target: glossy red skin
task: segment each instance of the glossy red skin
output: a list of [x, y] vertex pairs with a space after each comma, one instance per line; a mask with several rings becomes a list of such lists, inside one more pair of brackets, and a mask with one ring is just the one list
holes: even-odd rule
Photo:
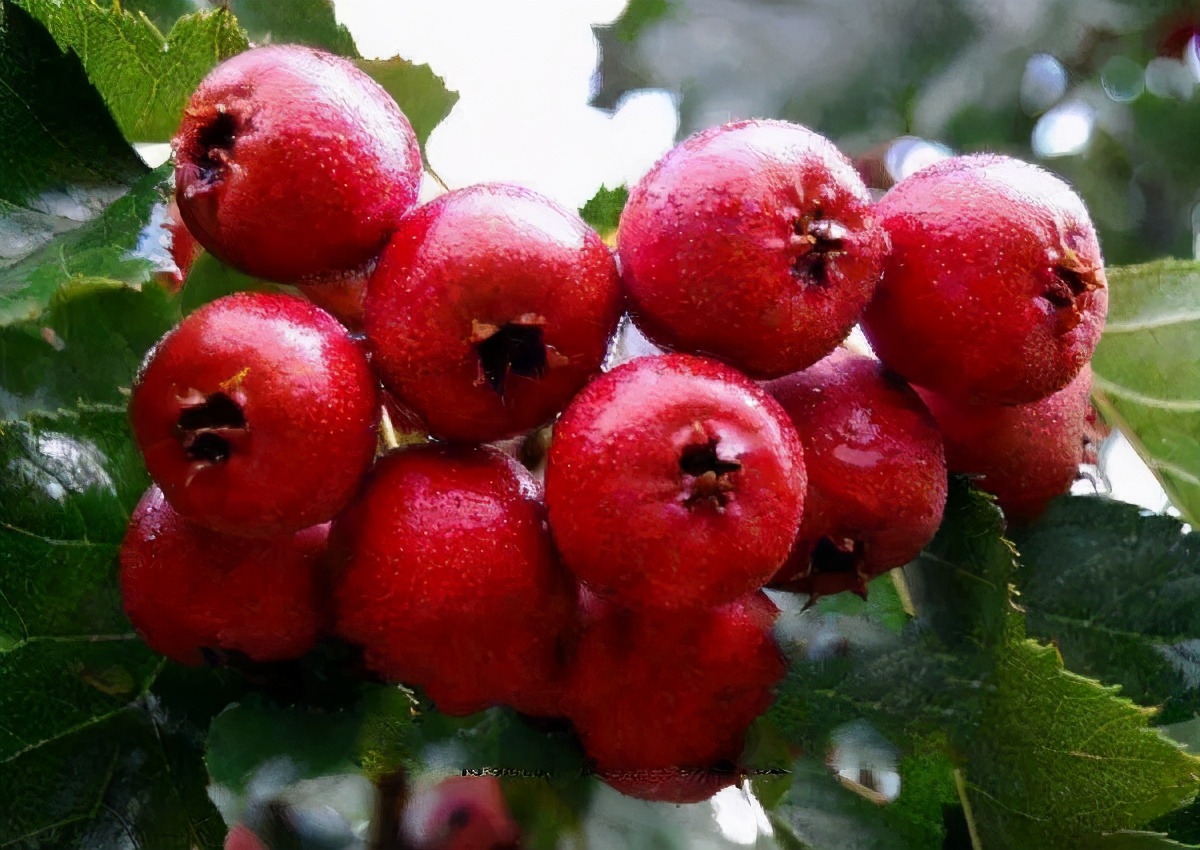
[[[633, 189], [620, 220], [617, 244], [631, 317], [651, 340], [662, 347], [715, 356], [756, 377], [774, 377], [804, 368], [829, 352], [848, 334], [869, 301], [881, 273], [888, 240], [871, 212], [870, 195], [852, 165], [827, 139], [803, 127], [785, 122], [756, 120], [730, 124], [697, 133], [669, 152]], [[827, 256], [826, 272], [818, 278], [794, 271], [793, 264], [808, 248], [796, 224], [819, 211], [822, 219], [837, 222], [847, 231], [841, 251]]]
[[231, 828], [227, 835], [224, 845], [224, 850], [266, 850], [256, 834], [248, 827], [242, 824], [238, 824]]
[[[361, 347], [335, 319], [300, 297], [277, 294], [239, 293], [210, 302], [187, 317], [149, 352], [134, 383], [130, 404], [131, 423], [149, 472], [174, 507], [189, 520], [226, 533], [261, 537], [291, 532], [331, 519], [355, 494], [375, 455], [380, 404], [378, 386]], [[191, 458], [185, 449], [187, 434], [179, 429], [180, 417], [191, 399], [223, 392], [242, 407], [246, 429], [218, 432], [229, 440], [230, 454], [222, 463]]]
[[402, 832], [407, 842], [404, 847], [419, 850], [514, 850], [520, 846], [520, 830], [504, 798], [499, 780], [489, 776], [452, 776], [429, 788], [417, 790], [410, 798], [403, 815]]
[[739, 760], [748, 726], [771, 704], [774, 688], [786, 673], [786, 662], [771, 632], [778, 610], [763, 593], [757, 592], [715, 609], [681, 612], [635, 612], [584, 592], [581, 607], [582, 630], [568, 681], [568, 710], [584, 748], [601, 775], [635, 771], [669, 768], [704, 769]]
[[[576, 214], [529, 190], [501, 184], [485, 184], [451, 192], [414, 211], [394, 235], [369, 282], [365, 328], [376, 366], [385, 385], [425, 420], [431, 433], [447, 440], [474, 443], [492, 441], [527, 431], [550, 420], [600, 367], [623, 307], [614, 257], [601, 240]], [[501, 395], [485, 379], [473, 338], [481, 325], [501, 326], [529, 316], [539, 317], [548, 354], [546, 373], [536, 378], [509, 373]]]
[[240, 652], [256, 662], [297, 658], [312, 649], [327, 617], [322, 606], [322, 563], [330, 527], [327, 523], [289, 535], [261, 540], [225, 535], [188, 523], [168, 504], [159, 488], [152, 485], [133, 513], [120, 552], [120, 582], [125, 612], [144, 641], [157, 652], [185, 665], [201, 665], [206, 661], [202, 649]]
[[337, 563], [337, 630], [340, 636], [363, 647], [367, 665], [388, 679], [422, 687], [443, 713], [462, 716], [501, 703], [531, 714], [559, 714], [562, 646], [575, 608], [575, 587], [555, 557], [536, 483], [518, 463], [495, 450], [427, 446], [392, 453], [379, 461], [359, 499], [335, 521], [333, 549]]
[[170, 237], [170, 253], [176, 268], [174, 272], [165, 272], [161, 274], [160, 279], [170, 292], [176, 293], [181, 290], [189, 272], [192, 264], [202, 251], [201, 247], [184, 224], [176, 201], [172, 198], [167, 205], [164, 225]]
[[297, 283], [297, 289], [311, 302], [332, 315], [352, 332], [360, 333], [363, 329], [367, 280], [374, 266], [370, 263], [367, 267], [309, 278]]
[[614, 789], [625, 795], [646, 801], [685, 804], [703, 802], [724, 788], [734, 786], [744, 777], [735, 771], [700, 769], [658, 768], [626, 771], [616, 770], [598, 773], [599, 778]]
[[[864, 593], [869, 579], [911, 561], [933, 538], [941, 522], [947, 495], [947, 467], [941, 436], [931, 415], [915, 391], [874, 359], [840, 349], [807, 370], [768, 383], [765, 388], [782, 405], [802, 438], [808, 481], [804, 518], [791, 555], [772, 581], [774, 587], [820, 596], [847, 590]], [[852, 553], [854, 558], [831, 565], [817, 544], [825, 537]]]
[[[564, 562], [581, 581], [627, 605], [642, 608], [701, 608], [723, 604], [762, 587], [785, 560], [804, 512], [805, 468], [800, 439], [782, 409], [756, 384], [728, 366], [704, 358], [677, 354], [635, 359], [597, 378], [576, 397], [555, 426], [546, 472], [546, 499], [552, 532]], [[716, 439], [718, 459], [739, 463], [742, 468], [727, 474], [727, 503], [722, 507], [708, 499], [685, 503], [702, 482], [679, 466], [684, 451]]]
[[[1034, 402], [1065, 386], [1089, 359], [1102, 331], [1107, 310], [1107, 285], [1098, 241], [1086, 208], [1067, 184], [1038, 167], [999, 155], [972, 155], [945, 160], [919, 171], [895, 186], [877, 205], [878, 217], [891, 236], [892, 248], [877, 295], [863, 317], [863, 327], [876, 353], [887, 365], [913, 383], [950, 397], [976, 403], [1011, 404]], [[1056, 270], [1077, 275], [1081, 292], [1059, 308], [1045, 297], [1052, 287], [1061, 287]]]
[[[362, 265], [380, 251], [400, 219], [416, 202], [422, 171], [418, 142], [409, 122], [389, 94], [348, 60], [300, 45], [273, 45], [248, 50], [218, 65], [199, 85], [187, 105], [174, 143], [176, 195], [184, 221], [199, 242], [224, 262], [254, 276], [283, 282]], [[233, 117], [232, 143], [209, 155], [211, 128], [220, 115]]]
[[1092, 373], [1087, 365], [1067, 387], [1036, 403], [1014, 406], [967, 405], [921, 389], [920, 394], [932, 412], [944, 436], [949, 470], [978, 476], [974, 482], [981, 489], [994, 494], [1009, 523], [1030, 522], [1042, 514], [1051, 500], [1068, 492], [1078, 476], [1080, 464], [1094, 459], [1094, 412], [1089, 401]]

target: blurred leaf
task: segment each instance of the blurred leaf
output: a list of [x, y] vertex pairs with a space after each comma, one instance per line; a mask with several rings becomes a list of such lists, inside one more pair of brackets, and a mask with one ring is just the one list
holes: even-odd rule
[[149, 20], [126, 12], [118, 4], [102, 5], [94, 0], [12, 0], [44, 24], [61, 48], [73, 50], [80, 58], [89, 79], [103, 97], [122, 132], [129, 141], [168, 141], [177, 129], [186, 101], [201, 80], [218, 62], [248, 48], [247, 41], [232, 14], [224, 8], [190, 14], [179, 19], [164, 38]]
[[393, 97], [409, 120], [424, 151], [426, 141], [433, 130], [449, 113], [460, 97], [458, 93], [447, 89], [443, 79], [435, 74], [429, 65], [412, 63], [399, 57], [383, 60], [358, 60], [357, 65], [370, 75]]
[[[0, 6], [0, 235], [5, 241], [16, 238], [22, 222], [14, 217], [23, 207], [27, 215], [48, 215], [54, 201], [37, 197], [50, 190], [81, 195], [87, 187], [122, 187], [145, 173], [145, 166], [124, 140], [99, 95], [92, 88], [76, 55], [62, 52], [40, 24], [19, 7], [6, 0]], [[15, 252], [0, 245], [0, 258]]]
[[1092, 362], [1094, 372], [1093, 399], [1103, 416], [1124, 433], [1158, 477], [1177, 508], [1189, 522], [1200, 525], [1200, 362], [1194, 354], [1200, 347], [1200, 263], [1166, 260], [1145, 265], [1108, 269], [1111, 302], [1107, 325]]
[[[922, 779], [916, 779], [913, 787], [901, 790], [901, 800], [910, 795], [903, 805], [880, 805], [843, 786], [828, 767], [811, 757], [793, 763], [792, 788], [782, 801], [770, 811], [769, 817], [781, 839], [781, 846], [811, 850], [939, 850], [943, 847], [942, 806], [953, 799], [953, 783], [935, 782], [930, 786], [922, 786]], [[914, 775], [927, 768], [949, 776], [950, 763], [936, 757], [932, 764], [914, 766]]]
[[612, 189], [603, 186], [580, 208], [579, 212], [584, 221], [607, 240], [612, 239], [617, 229], [621, 213], [628, 199], [628, 188], [622, 185]]
[[967, 774], [971, 804], [981, 833], [996, 848], [1061, 848], [1067, 850], [1089, 845], [1097, 834], [1138, 828], [1194, 798], [1200, 779], [1200, 759], [1189, 755], [1148, 725], [1153, 713], [1117, 696], [1117, 690], [1064, 671], [1057, 650], [1026, 639], [1018, 618], [1014, 617], [996, 670], [995, 692], [987, 697], [980, 733], [969, 741]]
[[141, 289], [100, 278], [81, 278], [68, 284], [56, 294], [47, 312], [35, 320], [0, 328], [0, 414], [12, 417], [33, 409], [50, 411], [82, 401], [122, 404], [145, 352], [178, 320], [178, 304], [160, 287], [152, 283]]
[[1179, 843], [1163, 833], [1130, 831], [1123, 831], [1096, 837], [1088, 846], [1094, 850], [1199, 850], [1197, 845]]
[[854, 594], [843, 593], [822, 597], [816, 602], [816, 607], [821, 613], [864, 617], [893, 631], [899, 633], [912, 619], [905, 609], [892, 573], [888, 572], [869, 581], [866, 600]]
[[0, 326], [38, 317], [49, 305], [62, 286], [70, 280], [82, 278], [102, 278], [133, 285], [149, 282], [157, 270], [169, 267], [170, 259], [165, 222], [165, 205], [170, 189], [170, 167], [164, 166], [138, 180], [125, 195], [107, 207], [100, 216], [71, 232], [62, 235], [8, 268], [0, 269]]
[[278, 284], [255, 278], [224, 264], [208, 252], [203, 252], [192, 264], [180, 297], [180, 310], [186, 316], [203, 305], [232, 293], [244, 291], [267, 292], [285, 292], [289, 290]]
[[622, 42], [633, 42], [646, 27], [666, 17], [673, 11], [674, 5], [670, 0], [630, 0], [618, 19], [612, 23], [613, 34]]
[[1162, 707], [1161, 722], [1168, 723], [1192, 717], [1200, 705], [1200, 533], [1185, 533], [1180, 522], [1172, 517], [1147, 515], [1135, 506], [1096, 497], [1070, 497], [1055, 501], [1037, 524], [1017, 531], [1014, 539], [1021, 553], [1020, 602], [1027, 615], [1028, 634], [1055, 642], [1068, 669], [1122, 687], [1124, 695], [1142, 704]]
[[324, 49], [342, 56], [357, 58], [359, 54], [349, 30], [337, 23], [332, 0], [230, 0], [228, 5], [254, 44], [283, 43], [298, 43]]

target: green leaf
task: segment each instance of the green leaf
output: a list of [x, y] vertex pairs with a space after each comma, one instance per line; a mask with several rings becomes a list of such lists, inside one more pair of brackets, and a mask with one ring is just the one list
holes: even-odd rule
[[584, 221], [606, 239], [611, 238], [617, 229], [621, 213], [628, 199], [628, 188], [622, 185], [612, 189], [602, 186], [593, 197], [586, 202], [579, 212]]
[[1122, 831], [1097, 837], [1089, 845], [1090, 850], [1200, 850], [1198, 845], [1184, 844], [1171, 839], [1168, 835], [1162, 833], [1131, 831]]
[[655, 22], [660, 20], [672, 13], [674, 4], [669, 0], [630, 0], [620, 17], [612, 24], [613, 35], [621, 41], [629, 43], [635, 41], [644, 29]]
[[395, 100], [410, 122], [420, 143], [423, 152], [429, 136], [435, 127], [447, 116], [460, 97], [458, 93], [447, 89], [443, 79], [435, 74], [428, 64], [415, 64], [399, 57], [383, 60], [358, 60], [358, 66], [377, 81]]
[[0, 846], [96, 849], [131, 847], [153, 850], [220, 847], [225, 828], [205, 795], [205, 779], [193, 728], [165, 701], [144, 697], [164, 663], [137, 638], [123, 613], [116, 577], [116, 555], [129, 512], [149, 482], [128, 431], [124, 406], [87, 405], [76, 410], [0, 424], [0, 656]]
[[[65, 199], [84, 197], [86, 187], [121, 187], [145, 173], [145, 166], [123, 139], [97, 92], [92, 88], [76, 55], [61, 52], [42, 26], [25, 11], [5, 0], [0, 6], [0, 233], [6, 241], [20, 242], [19, 232], [32, 229], [52, 218], [53, 200], [37, 197], [50, 190], [59, 190]], [[0, 257], [19, 253], [19, 249], [0, 247]]]
[[1200, 362], [1194, 354], [1200, 347], [1200, 263], [1168, 260], [1143, 265], [1108, 269], [1111, 300], [1107, 326], [1093, 358], [1093, 399], [1103, 416], [1124, 433], [1158, 477], [1177, 508], [1189, 522], [1200, 525]]
[[1200, 759], [1189, 755], [1148, 725], [1153, 713], [1117, 696], [1116, 690], [1065, 671], [1056, 649], [1025, 639], [1019, 619], [1014, 617], [996, 669], [995, 690], [986, 700], [981, 732], [969, 742], [967, 773], [971, 803], [979, 830], [992, 848], [1076, 848], [1090, 845], [1098, 834], [1138, 828], [1194, 798], [1200, 778]]
[[1147, 515], [1134, 506], [1098, 497], [1071, 497], [1055, 501], [1037, 524], [1017, 531], [1015, 541], [1021, 553], [1020, 604], [1027, 614], [1028, 634], [1055, 642], [1069, 670], [1121, 686], [1125, 696], [1145, 705], [1161, 706], [1163, 724], [1185, 720], [1200, 712], [1200, 657], [1196, 652], [1196, 636], [1200, 634], [1200, 533], [1184, 533], [1181, 523], [1172, 517]]
[[255, 44], [280, 43], [298, 43], [324, 49], [342, 56], [357, 58], [359, 54], [349, 30], [337, 23], [331, 0], [288, 0], [284, 3], [277, 0], [230, 0], [229, 7]]
[[124, 404], [134, 376], [146, 352], [178, 318], [178, 304], [159, 286], [152, 284], [141, 290], [104, 279], [86, 278], [67, 284], [56, 297], [47, 312], [36, 320], [0, 328], [0, 412], [10, 417], [32, 410], [52, 411], [81, 401]]
[[38, 847], [59, 850], [220, 850], [226, 827], [206, 795], [203, 765], [184, 728], [146, 702], [118, 711], [92, 725], [0, 763], [0, 846], [33, 850]]
[[165, 166], [139, 179], [125, 195], [107, 207], [99, 217], [31, 253], [18, 263], [0, 271], [0, 326], [40, 316], [65, 283], [82, 278], [104, 278], [126, 284], [137, 285], [152, 280], [155, 272], [168, 267], [170, 260], [165, 221], [165, 207], [170, 191], [170, 168]]
[[232, 293], [245, 291], [266, 292], [285, 292], [289, 290], [278, 284], [255, 278], [224, 264], [208, 252], [204, 252], [193, 262], [180, 297], [180, 308], [184, 316], [203, 305]]
[[164, 38], [147, 17], [128, 14], [118, 4], [102, 5], [94, 0], [12, 0], [44, 24], [61, 48], [77, 53], [93, 85], [97, 88], [125, 137], [131, 141], [168, 141], [175, 132], [188, 97], [210, 69], [222, 60], [247, 49], [248, 43], [232, 14], [224, 8], [191, 14], [179, 19]]

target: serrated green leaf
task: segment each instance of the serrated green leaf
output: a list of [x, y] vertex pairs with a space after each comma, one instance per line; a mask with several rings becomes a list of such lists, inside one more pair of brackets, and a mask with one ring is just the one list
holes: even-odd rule
[[816, 606], [819, 611], [826, 614], [838, 614], [846, 616], [863, 617], [898, 633], [902, 631], [912, 619], [906, 611], [892, 574], [890, 572], [869, 581], [866, 600], [852, 593], [843, 593], [822, 597], [817, 601]]
[[1144, 265], [1109, 269], [1110, 307], [1107, 325], [1093, 359], [1093, 399], [1103, 416], [1125, 434], [1162, 483], [1173, 502], [1189, 522], [1200, 525], [1200, 362], [1194, 354], [1200, 347], [1200, 262], [1165, 260]]
[[118, 4], [102, 5], [94, 0], [12, 0], [44, 24], [61, 48], [74, 50], [128, 141], [160, 142], [169, 140], [178, 126], [187, 99], [209, 70], [222, 60], [247, 49], [248, 43], [232, 14], [224, 7], [180, 17], [165, 38], [146, 17], [125, 12]]
[[415, 64], [399, 57], [383, 60], [358, 60], [357, 65], [378, 82], [395, 100], [410, 122], [424, 151], [425, 145], [432, 131], [449, 113], [459, 98], [459, 94], [446, 88], [444, 81], [426, 64]]
[[76, 55], [62, 52], [42, 26], [25, 11], [5, 0], [0, 6], [0, 233], [13, 247], [0, 247], [0, 258], [21, 254], [21, 231], [27, 229], [26, 242], [56, 224], [52, 199], [37, 197], [52, 189], [82, 197], [89, 187], [123, 187], [145, 173], [146, 168], [121, 135], [96, 91], [91, 87]]
[[628, 188], [624, 185], [611, 189], [603, 186], [578, 210], [584, 221], [606, 239], [610, 239], [617, 229], [622, 211], [628, 199]]
[[1160, 722], [1171, 723], [1189, 718], [1200, 711], [1200, 696], [1195, 687], [1200, 678], [1200, 668], [1193, 645], [1200, 632], [1200, 533], [1185, 533], [1181, 523], [1173, 517], [1146, 515], [1135, 506], [1097, 497], [1070, 497], [1055, 501], [1038, 523], [1015, 532], [1014, 540], [1021, 554], [1020, 605], [1026, 611], [1028, 634], [1055, 642], [1069, 670], [1122, 687], [1124, 695], [1142, 704], [1161, 707]]
[[1194, 798], [1200, 781], [1200, 762], [1148, 725], [1152, 712], [1118, 696], [1117, 690], [1065, 671], [1056, 649], [1025, 639], [1019, 619], [1014, 617], [996, 668], [995, 692], [988, 697], [979, 734], [970, 740], [967, 755], [969, 794], [977, 825], [989, 848], [1079, 848], [1100, 834], [1139, 828]]

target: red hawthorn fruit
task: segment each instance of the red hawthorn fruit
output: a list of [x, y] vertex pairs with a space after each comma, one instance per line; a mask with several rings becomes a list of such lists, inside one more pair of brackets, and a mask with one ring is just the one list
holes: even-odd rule
[[1035, 166], [999, 155], [974, 155], [945, 159], [902, 180], [875, 206], [878, 218], [890, 235], [892, 247], [877, 294], [864, 316], [862, 327], [881, 360], [909, 381], [951, 398], [977, 403], [1014, 404], [1036, 401], [1065, 386], [1090, 358], [1101, 333], [1107, 310], [1107, 284], [1097, 236], [1083, 203], [1065, 182]]
[[598, 235], [575, 214], [530, 190], [490, 183], [450, 192], [422, 207], [406, 218], [386, 249], [368, 285], [365, 328], [375, 364], [385, 385], [425, 420], [432, 435], [453, 441], [477, 443], [501, 439], [533, 428], [551, 419], [600, 367], [622, 310], [615, 260]]
[[291, 532], [331, 519], [353, 496], [374, 457], [380, 404], [378, 387], [362, 349], [331, 316], [297, 296], [241, 292], [211, 302], [188, 316], [149, 352], [134, 383], [129, 410], [134, 433], [150, 473], [174, 508], [189, 520], [226, 533], [263, 537]]
[[297, 658], [312, 649], [325, 622], [321, 570], [329, 529], [328, 523], [271, 539], [251, 539], [221, 534], [185, 521], [167, 502], [158, 486], [151, 486], [134, 510], [120, 552], [120, 583], [125, 612], [144, 641], [156, 651], [182, 664], [199, 665], [205, 662], [205, 653], [238, 652], [257, 662]]
[[501, 703], [532, 715], [558, 715], [561, 657], [575, 605], [574, 586], [554, 555], [536, 483], [517, 462], [493, 449], [426, 446], [395, 452], [380, 460], [357, 500], [335, 520], [332, 547], [336, 564], [337, 633], [363, 648], [367, 665], [386, 678], [422, 687], [443, 713], [462, 716]]
[[914, 390], [874, 359], [841, 349], [808, 369], [768, 383], [765, 387], [792, 419], [803, 443], [808, 482], [804, 517], [791, 555], [772, 581], [772, 586], [820, 597], [847, 590], [863, 594], [870, 578], [911, 561], [932, 539], [940, 525], [947, 496], [947, 467], [941, 436], [931, 415]]
[[267, 850], [252, 830], [243, 824], [236, 824], [228, 833], [224, 845], [224, 850]]
[[248, 50], [219, 64], [198, 86], [187, 105], [174, 143], [176, 195], [184, 221], [199, 242], [224, 262], [254, 276], [284, 282], [363, 265], [380, 251], [399, 221], [417, 199], [422, 170], [418, 142], [410, 124], [389, 93], [348, 60], [300, 45], [271, 45]]
[[804, 509], [805, 469], [800, 440], [783, 410], [756, 384], [728, 366], [698, 357], [677, 354], [635, 359], [597, 378], [577, 396], [554, 427], [545, 476], [547, 505], [552, 532], [566, 566], [595, 591], [613, 595], [632, 607], [676, 608], [709, 607], [731, 601], [764, 585], [787, 557]]
[[305, 279], [296, 284], [299, 291], [310, 301], [332, 315], [352, 332], [362, 333], [365, 313], [365, 300], [367, 281], [374, 267], [373, 263], [363, 268], [332, 273]]
[[454, 776], [414, 792], [403, 812], [401, 830], [406, 840], [405, 847], [414, 850], [517, 850], [520, 846], [520, 830], [504, 798], [500, 783], [496, 778], [485, 776]]
[[647, 801], [680, 804], [698, 803], [709, 799], [720, 790], [735, 785], [743, 779], [742, 771], [711, 768], [699, 769], [659, 768], [655, 769], [601, 771], [597, 774], [601, 780], [624, 795]]
[[756, 377], [774, 377], [804, 368], [828, 353], [848, 334], [870, 299], [882, 270], [888, 239], [873, 217], [870, 194], [851, 164], [830, 141], [804, 127], [780, 121], [753, 120], [724, 125], [694, 135], [672, 150], [634, 187], [619, 221], [618, 250], [631, 317], [653, 342], [667, 348], [715, 356]]
[[1068, 492], [1078, 476], [1080, 464], [1095, 460], [1095, 412], [1089, 401], [1092, 373], [1087, 364], [1065, 388], [1038, 402], [1014, 406], [968, 405], [919, 388], [920, 395], [930, 409], [944, 437], [949, 471], [977, 475], [976, 486], [995, 495], [1009, 522], [1030, 522], [1042, 514], [1051, 500]]
[[[759, 591], [717, 608], [682, 612], [639, 612], [627, 609], [585, 591], [581, 595], [582, 630], [568, 678], [567, 708], [587, 755], [593, 759], [601, 776], [615, 778], [619, 790], [651, 787], [636, 777], [657, 769], [684, 769], [684, 773], [720, 769], [739, 760], [748, 726], [771, 704], [774, 688], [786, 673], [786, 662], [771, 633], [778, 609]], [[667, 784], [661, 791], [682, 797], [685, 785]]]
[[177, 293], [181, 290], [193, 263], [202, 251], [201, 247], [185, 226], [181, 218], [177, 203], [173, 197], [166, 206], [164, 224], [170, 243], [170, 253], [176, 271], [162, 273], [159, 278], [171, 293]]

